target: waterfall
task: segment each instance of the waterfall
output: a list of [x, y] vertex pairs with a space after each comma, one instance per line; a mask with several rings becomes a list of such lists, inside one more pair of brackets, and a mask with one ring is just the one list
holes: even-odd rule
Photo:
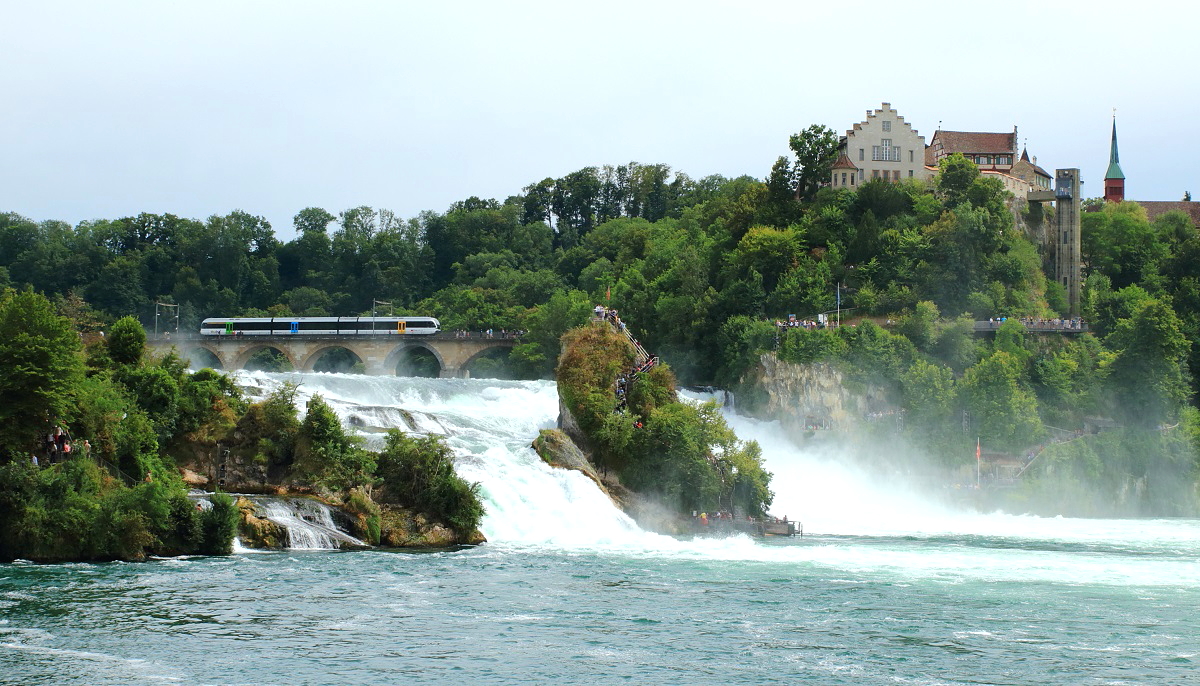
[[557, 388], [553, 382], [368, 376], [343, 374], [238, 372], [235, 377], [251, 396], [263, 397], [285, 381], [299, 384], [296, 402], [301, 411], [313, 394], [320, 394], [342, 420], [344, 425], [365, 437], [368, 449], [382, 449], [386, 430], [394, 427], [406, 432], [443, 436], [455, 455], [456, 471], [466, 480], [479, 483], [486, 512], [480, 528], [491, 543], [548, 544], [556, 547], [617, 545], [646, 537], [663, 538], [642, 531], [589, 479], [580, 473], [547, 466], [530, 447], [540, 428], [554, 428], [558, 410]]
[[306, 498], [265, 498], [254, 496], [247, 496], [262, 511], [266, 518], [287, 530], [289, 540], [288, 549], [301, 549], [332, 550], [344, 547], [367, 547], [364, 542], [342, 531], [333, 520], [331, 508], [325, 504]]

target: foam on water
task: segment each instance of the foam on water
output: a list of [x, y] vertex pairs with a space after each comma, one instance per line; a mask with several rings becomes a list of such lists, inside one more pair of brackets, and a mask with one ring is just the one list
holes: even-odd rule
[[958, 511], [893, 483], [883, 484], [839, 461], [836, 449], [801, 449], [776, 424], [725, 414], [740, 438], [760, 442], [766, 468], [774, 474], [775, 512], [801, 521], [813, 537], [783, 541], [757, 541], [745, 537], [680, 539], [649, 533], [639, 528], [581, 473], [549, 467], [529, 448], [539, 429], [553, 427], [559, 406], [553, 382], [424, 379], [327, 374], [240, 374], [238, 379], [265, 392], [284, 380], [301, 384], [297, 400], [301, 407], [313, 393], [320, 393], [349, 425], [356, 426], [379, 448], [383, 429], [394, 427], [444, 435], [455, 453], [460, 476], [480, 483], [487, 510], [481, 529], [498, 551], [534, 548], [638, 557], [662, 556], [700, 560], [757, 562], [789, 566], [804, 565], [841, 571], [856, 578], [1016, 581], [1137, 585], [1200, 585], [1200, 526], [1192, 520], [1086, 520]]

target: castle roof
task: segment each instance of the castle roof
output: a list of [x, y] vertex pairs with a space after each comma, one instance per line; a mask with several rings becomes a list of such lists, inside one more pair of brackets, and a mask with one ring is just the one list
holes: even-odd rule
[[1200, 228], [1200, 202], [1188, 201], [1144, 201], [1132, 200], [1126, 202], [1135, 202], [1145, 209], [1149, 220], [1153, 221], [1164, 214], [1171, 211], [1181, 211], [1188, 215], [1193, 223]]
[[1017, 133], [966, 132], [939, 130], [934, 133], [933, 141], [940, 141], [943, 150], [946, 155], [956, 153], [1015, 153], [1017, 141]]

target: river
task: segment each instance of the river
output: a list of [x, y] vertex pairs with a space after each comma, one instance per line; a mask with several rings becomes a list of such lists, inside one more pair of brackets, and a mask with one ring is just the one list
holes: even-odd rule
[[372, 427], [395, 425], [449, 435], [462, 476], [482, 483], [488, 511], [483, 523], [487, 545], [441, 552], [240, 551], [230, 557], [165, 559], [140, 564], [0, 565], [0, 684], [232, 684], [555, 683], [1080, 684], [1179, 683], [1194, 681], [1200, 647], [1200, 523], [1195, 520], [1086, 520], [956, 512], [890, 484], [881, 485], [843, 466], [834, 450], [800, 450], [774, 424], [729, 416], [740, 437], [760, 440], [777, 496], [774, 511], [804, 522], [806, 537], [782, 540], [672, 538], [641, 531], [580, 474], [547, 468], [528, 447], [538, 429], [553, 426], [558, 402], [553, 383], [243, 373], [244, 384], [265, 390], [285, 379], [301, 382], [301, 400], [318, 391], [350, 422], [380, 441]]

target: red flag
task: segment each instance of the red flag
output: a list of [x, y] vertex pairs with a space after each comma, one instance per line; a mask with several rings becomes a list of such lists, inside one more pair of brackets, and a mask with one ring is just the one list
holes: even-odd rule
[[977, 444], [976, 457], [978, 463], [981, 459], [981, 449], [979, 440], [977, 437]]
[[611, 298], [611, 285], [609, 285], [606, 290], [606, 301], [610, 300]]

